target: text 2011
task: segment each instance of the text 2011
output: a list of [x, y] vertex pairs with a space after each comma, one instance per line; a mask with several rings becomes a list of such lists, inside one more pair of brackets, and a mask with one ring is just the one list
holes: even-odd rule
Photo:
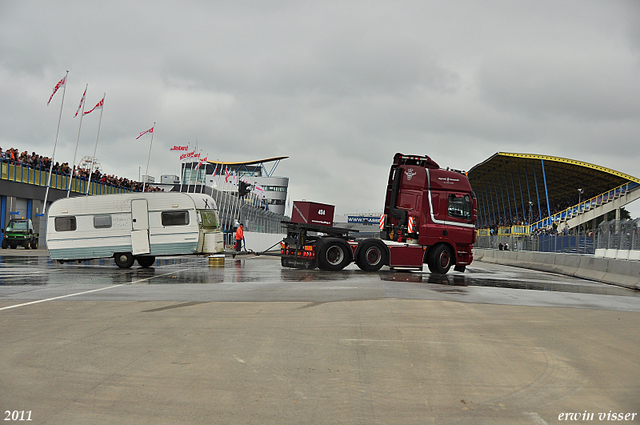
[[32, 421], [31, 416], [31, 411], [27, 411], [21, 410], [23, 411], [13, 410], [15, 411], [6, 410], [5, 413], [4, 421]]

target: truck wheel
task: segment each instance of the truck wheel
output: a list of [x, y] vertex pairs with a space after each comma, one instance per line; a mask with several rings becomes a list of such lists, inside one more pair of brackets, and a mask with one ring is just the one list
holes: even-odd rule
[[351, 260], [351, 250], [348, 244], [341, 239], [333, 238], [329, 238], [325, 240], [321, 239], [320, 241], [320, 245], [316, 254], [319, 268], [329, 271], [337, 271], [341, 270], [349, 264]]
[[33, 240], [35, 241], [31, 242], [30, 247], [31, 245], [31, 249], [37, 249], [38, 247], [38, 242], [37, 240]]
[[446, 274], [449, 270], [452, 264], [452, 256], [449, 248], [446, 245], [442, 244], [435, 247], [436, 248], [432, 248], [428, 254], [428, 259], [427, 263], [430, 271], [433, 273], [442, 274]]
[[115, 261], [118, 267], [123, 268], [129, 268], [133, 265], [134, 261], [134, 258], [132, 254], [128, 252], [124, 253], [116, 253], [114, 256]]
[[7, 240], [3, 240], [2, 243], [2, 249], [7, 249], [9, 245], [8, 244]]
[[387, 255], [385, 247], [376, 241], [370, 240], [368, 241], [364, 241], [360, 247], [357, 256], [356, 263], [361, 270], [369, 272], [373, 272], [378, 271], [381, 267], [387, 263]]
[[140, 257], [136, 257], [136, 260], [140, 266], [144, 268], [148, 268], [152, 266], [154, 264], [155, 260], [155, 256], [138, 256]]

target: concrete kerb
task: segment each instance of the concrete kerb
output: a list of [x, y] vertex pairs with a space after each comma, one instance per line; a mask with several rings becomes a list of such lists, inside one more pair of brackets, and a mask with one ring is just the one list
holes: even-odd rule
[[548, 272], [557, 273], [634, 289], [640, 289], [640, 262], [605, 258], [597, 258], [593, 256], [572, 254], [534, 252], [530, 251], [501, 251], [493, 249], [482, 249], [474, 248], [474, 259], [478, 261], [519, 267]]

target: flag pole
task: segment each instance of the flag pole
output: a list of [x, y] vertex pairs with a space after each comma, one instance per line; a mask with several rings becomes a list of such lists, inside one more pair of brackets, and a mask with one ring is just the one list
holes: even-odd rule
[[92, 178], [94, 162], [96, 153], [99, 136], [100, 131], [101, 123], [104, 107], [104, 101], [106, 97], [106, 93], [104, 93], [102, 101], [102, 105], [101, 110], [98, 126], [96, 141], [94, 147], [93, 155], [91, 159], [90, 171], [89, 178], [87, 186], [87, 190], [85, 195], [88, 196], [91, 185], [91, 178]]
[[66, 91], [66, 81], [69, 71], [67, 70], [64, 78], [63, 91], [59, 115], [53, 150], [49, 172], [48, 180], [45, 192], [44, 204], [43, 205], [43, 215], [46, 214], [48, 194], [51, 183], [52, 173], [53, 166], [55, 158], [55, 154], [58, 138], [61, 120], [65, 95]]
[[[206, 184], [207, 166], [209, 166], [205, 164], [204, 177], [203, 185], [202, 185], [201, 189], [201, 193], [206, 192], [204, 191], [204, 187]], [[208, 152], [207, 155], [205, 158], [206, 159], [208, 159]]]
[[[70, 170], [70, 174], [67, 195], [69, 198], [72, 184], [72, 182], [75, 172], [75, 163], [79, 141], [83, 117], [84, 116], [85, 98], [88, 86], [87, 82], [83, 96], [81, 100], [81, 109], [80, 113], [81, 118], [80, 118], [76, 144], [73, 159], [72, 166]], [[78, 113], [77, 111], [76, 117]]]
[[148, 170], [150, 159], [151, 152], [153, 139], [155, 132], [155, 127], [156, 123], [155, 121], [152, 127], [153, 131], [150, 133], [152, 134], [149, 148], [148, 159], [146, 167], [146, 173], [145, 171], [146, 178], [144, 182], [143, 183], [143, 187], [142, 192], [145, 192], [146, 182], [148, 178]]

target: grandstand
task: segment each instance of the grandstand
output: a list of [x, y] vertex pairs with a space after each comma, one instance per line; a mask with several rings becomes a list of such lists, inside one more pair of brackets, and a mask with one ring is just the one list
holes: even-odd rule
[[529, 234], [542, 231], [549, 232], [571, 229], [587, 223], [591, 229], [595, 229], [595, 219], [615, 210], [619, 219], [619, 209], [640, 197], [640, 179], [608, 168], [576, 160], [545, 155], [499, 152], [472, 168], [467, 174], [478, 199], [478, 226], [481, 235], [491, 232]]

